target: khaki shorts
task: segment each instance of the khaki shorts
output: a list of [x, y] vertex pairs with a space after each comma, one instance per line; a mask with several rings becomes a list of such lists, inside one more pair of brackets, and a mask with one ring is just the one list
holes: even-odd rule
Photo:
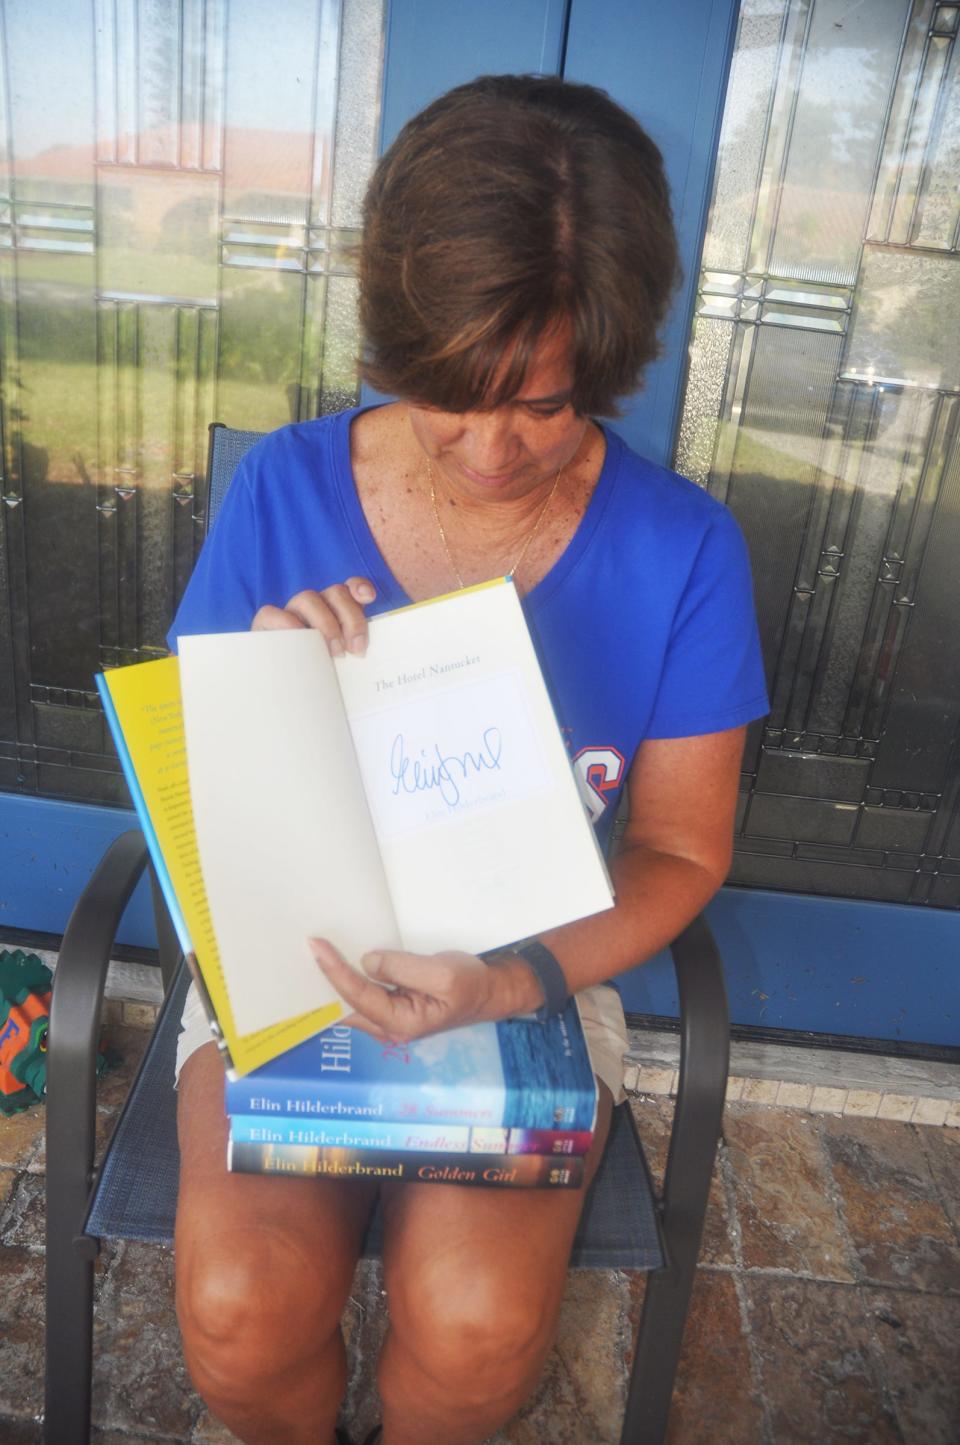
[[[577, 994], [577, 1002], [595, 1075], [609, 1087], [615, 1103], [621, 1102], [625, 1096], [623, 1085], [624, 1068], [623, 1061], [627, 1048], [625, 1018], [619, 994], [612, 986], [599, 985]], [[176, 1070], [177, 1079], [186, 1059], [201, 1046], [211, 1041], [210, 1029], [195, 985], [191, 983], [186, 997], [177, 1049]]]

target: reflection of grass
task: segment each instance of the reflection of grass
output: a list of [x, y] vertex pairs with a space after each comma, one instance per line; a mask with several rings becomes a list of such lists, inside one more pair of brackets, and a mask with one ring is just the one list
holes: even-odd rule
[[[48, 452], [47, 476], [54, 481], [114, 480], [98, 474], [98, 468], [145, 462], [148, 481], [155, 481], [158, 467], [172, 471], [173, 432], [173, 377], [168, 370], [122, 367], [116, 377], [117, 391], [123, 399], [117, 413], [112, 396], [104, 410], [106, 416], [117, 417], [109, 435], [98, 437], [98, 381], [96, 364], [73, 364], [47, 360], [23, 366], [25, 388], [21, 392], [23, 438], [30, 446]], [[136, 437], [142, 424], [144, 457], [137, 458]], [[118, 456], [123, 440], [113, 435], [116, 423], [129, 441]], [[112, 376], [106, 372], [99, 378], [100, 387], [111, 385]]]
[[281, 385], [270, 387], [254, 380], [242, 379], [231, 379], [221, 383], [218, 389], [217, 416], [209, 419], [222, 422], [229, 426], [247, 430], [260, 431], [272, 430], [293, 420], [290, 404], [285, 387]]
[[[214, 419], [232, 427], [267, 432], [297, 419], [291, 412], [291, 403], [285, 387], [279, 386], [269, 388], [257, 382], [244, 380], [230, 380], [222, 383], [218, 389], [217, 415]], [[355, 368], [351, 368], [347, 381], [342, 385], [343, 405], [352, 405], [357, 389]], [[326, 373], [324, 384], [328, 394], [332, 388]]]
[[[205, 469], [208, 424], [215, 420], [244, 429], [268, 431], [292, 419], [290, 398], [284, 381], [268, 384], [254, 375], [224, 380], [217, 389], [216, 415], [198, 415], [195, 436], [181, 438], [181, 456], [175, 456], [174, 416], [175, 379], [172, 367], [120, 367], [115, 374], [104, 369], [98, 380], [96, 364], [81, 364], [45, 359], [22, 365], [24, 385], [20, 394], [22, 437], [31, 451], [26, 461], [31, 480], [39, 481], [40, 452], [47, 452], [46, 479], [64, 482], [113, 482], [112, 466], [135, 465], [141, 468], [140, 482], [147, 485], [169, 485], [175, 465]], [[348, 396], [355, 385], [354, 349], [345, 347], [337, 360], [337, 382]], [[98, 436], [98, 407], [102, 406], [107, 435]], [[328, 347], [325, 386], [333, 385]], [[115, 395], [102, 397], [103, 387], [115, 387]]]
[[74, 458], [82, 459], [81, 464], [93, 480], [97, 454], [97, 403], [95, 367], [45, 360], [24, 363], [20, 403], [23, 414], [21, 429], [25, 442], [48, 453], [47, 477], [54, 480], [80, 482], [81, 470]]
[[752, 476], [765, 478], [775, 482], [810, 481], [821, 449], [820, 440], [795, 433], [779, 432], [760, 432], [747, 426], [739, 426], [729, 421], [719, 422], [714, 448], [711, 476], [722, 484], [729, 470], [731, 477]]
[[[811, 468], [815, 468], [822, 452], [821, 438], [792, 433], [760, 433], [748, 427], [741, 427], [736, 439], [734, 474], [761, 476], [774, 481], [809, 480]], [[723, 423], [727, 428], [732, 423]]]
[[[117, 465], [141, 466], [146, 485], [167, 484], [172, 469], [202, 468], [206, 450], [206, 425], [213, 419], [249, 429], [266, 430], [287, 422], [299, 411], [295, 388], [301, 377], [301, 349], [305, 344], [315, 352], [303, 376], [311, 392], [300, 405], [314, 411], [322, 371], [323, 392], [349, 398], [356, 388], [355, 284], [347, 278], [330, 279], [327, 334], [303, 333], [303, 286], [319, 325], [323, 283], [292, 273], [232, 270], [219, 272], [224, 287], [218, 321], [205, 311], [202, 329], [206, 380], [201, 383], [201, 408], [217, 414], [198, 416], [195, 436], [174, 437], [174, 426], [193, 427], [192, 417], [175, 422], [177, 349], [191, 353], [196, 316], [188, 311], [182, 323], [178, 344], [176, 306], [141, 304], [97, 307], [92, 294], [93, 260], [33, 254], [25, 265], [19, 311], [19, 369], [23, 388], [8, 386], [8, 420], [15, 429], [20, 409], [24, 442], [35, 450], [29, 468], [36, 476], [44, 450], [49, 455], [48, 476], [75, 483], [83, 477], [113, 479], [103, 470]], [[174, 296], [209, 289], [210, 268], [192, 255], [150, 257], [150, 292]], [[124, 253], [101, 252], [101, 276], [116, 269]], [[180, 405], [191, 405], [192, 376], [181, 390]], [[219, 368], [220, 381], [214, 403], [212, 369]], [[193, 358], [185, 353], [180, 364], [192, 369]], [[109, 434], [98, 436], [98, 415]], [[97, 376], [97, 349], [105, 360]]]
[[[132, 246], [122, 248], [102, 245], [98, 247], [96, 273], [104, 289], [115, 291], [146, 291], [150, 294], [189, 299], [214, 299], [217, 274], [217, 248], [214, 239], [209, 260], [187, 253], [155, 251], [147, 259]], [[67, 256], [39, 251], [27, 251], [21, 259], [22, 278], [32, 287], [42, 288], [37, 295], [46, 294], [57, 307], [89, 304], [94, 283], [94, 257]], [[144, 272], [149, 267], [148, 285]]]

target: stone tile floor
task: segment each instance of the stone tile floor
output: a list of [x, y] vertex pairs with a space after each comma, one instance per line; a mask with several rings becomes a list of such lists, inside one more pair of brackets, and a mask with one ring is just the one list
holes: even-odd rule
[[[670, 1428], [673, 1445], [742, 1445], [845, 1441], [906, 1445], [955, 1445], [960, 1436], [960, 1130], [873, 1119], [838, 1118], [737, 1102], [729, 1105]], [[123, 1244], [105, 1252], [98, 1266], [93, 1438], [104, 1445], [149, 1441], [225, 1445], [232, 1439], [207, 1413], [185, 1377], [172, 1308], [170, 1251]], [[642, 1300], [644, 1279], [611, 1272], [574, 1272], [570, 1279], [558, 1340], [535, 1398], [495, 1439], [496, 1445], [597, 1445], [617, 1441], [625, 1387], [625, 1357]], [[42, 1397], [43, 1115], [36, 1109], [0, 1122], [0, 1443], [36, 1442]], [[345, 1320], [353, 1371], [343, 1416], [360, 1439], [378, 1415], [372, 1369], [386, 1320], [378, 1270], [363, 1266]], [[662, 1171], [672, 1107], [668, 1098], [639, 1098], [635, 1103], [654, 1172]], [[98, 1111], [105, 1130], [115, 1114], [145, 1035], [132, 1029], [113, 1039], [126, 1057], [123, 1068], [102, 1084]]]

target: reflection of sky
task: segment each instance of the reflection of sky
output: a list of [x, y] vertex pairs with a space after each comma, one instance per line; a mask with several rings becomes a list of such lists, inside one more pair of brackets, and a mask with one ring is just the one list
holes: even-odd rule
[[32, 155], [57, 145], [75, 144], [93, 132], [93, 97], [92, 4], [79, 10], [75, 0], [45, 0], [39, 4], [15, 3], [5, 8], [12, 121], [16, 151]]
[[[874, 49], [848, 46], [841, 48], [808, 50], [805, 56], [797, 121], [790, 153], [795, 169], [799, 156], [804, 160], [793, 180], [813, 185], [818, 181], [817, 168], [826, 162], [845, 166], [859, 157], [858, 142], [873, 143], [882, 117], [882, 102], [887, 76], [878, 76], [878, 57]], [[755, 97], [743, 86], [730, 113], [731, 126], [727, 138], [728, 145], [749, 144], [758, 119]], [[870, 177], [858, 174], [849, 178], [851, 183], [863, 189]]]
[[317, 16], [319, 11], [329, 11], [330, 5], [313, 0], [284, 0], [265, 5], [263, 0], [230, 0], [228, 71], [228, 123], [261, 129], [310, 130]]
[[[896, 62], [907, 6], [902, 0], [818, 0], [800, 75], [800, 96], [791, 151], [794, 183], [816, 185], [822, 163], [845, 167], [860, 160], [860, 144], [873, 142], [882, 119], [885, 97]], [[769, 4], [769, 0], [747, 0], [742, 9], [744, 32], [752, 40], [749, 49], [738, 53], [734, 71], [735, 83], [727, 99], [725, 118], [725, 143], [753, 150], [752, 140], [758, 126], [763, 127], [763, 102], [779, 56], [782, 3]], [[863, 187], [869, 176], [850, 177], [846, 184]]]
[[[5, 8], [14, 152], [24, 158], [56, 147], [92, 144], [95, 130], [95, 4], [76, 0], [17, 0]], [[256, 130], [311, 131], [318, 16], [332, 7], [314, 0], [283, 0], [266, 6], [262, 0], [231, 0], [229, 11], [229, 123]], [[142, 0], [139, 9], [139, 103], [144, 125], [156, 124], [161, 119], [176, 119], [176, 97], [171, 82], [180, 68], [179, 0]], [[127, 60], [134, 41], [124, 5], [118, 8], [119, 85], [124, 96], [133, 99], [138, 83]], [[202, 59], [192, 38], [185, 37], [184, 74], [196, 73]], [[214, 1], [206, 8], [227, 10], [226, 0]], [[101, 30], [99, 44], [110, 44], [110, 34]]]
[[[876, 58], [863, 48], [820, 51], [814, 56], [808, 56], [803, 75], [803, 93], [808, 125], [807, 138], [812, 151], [824, 146], [836, 161], [850, 160], [850, 142], [864, 135], [873, 136], [877, 126], [876, 106], [871, 105], [868, 115], [864, 116], [863, 98], [872, 96], [871, 81], [874, 77]], [[823, 107], [819, 112], [812, 107]]]

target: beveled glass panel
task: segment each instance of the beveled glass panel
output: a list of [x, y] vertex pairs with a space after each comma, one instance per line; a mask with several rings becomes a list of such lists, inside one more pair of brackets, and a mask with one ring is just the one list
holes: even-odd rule
[[790, 0], [759, 0], [742, 6], [737, 46], [733, 58], [723, 120], [723, 135], [717, 161], [713, 208], [702, 254], [705, 269], [732, 269], [737, 272], [747, 268], [762, 168], [766, 156], [767, 118], [782, 61], [790, 58], [789, 46], [781, 43]]
[[245, 429], [265, 431], [297, 419], [300, 346], [305, 276], [299, 269], [292, 274], [281, 266], [250, 268], [224, 265], [221, 282], [219, 399], [223, 415], [242, 418]]
[[[960, 221], [960, 190], [956, 184], [960, 171], [960, 54], [954, 39], [942, 35], [930, 42], [944, 51], [944, 62], [938, 84], [939, 123], [932, 131], [917, 202], [912, 239], [918, 244], [956, 250], [958, 225]], [[954, 9], [951, 36], [956, 32], [958, 11]]]
[[896, 68], [905, 18], [903, 0], [871, 0], [870, 5], [852, 6], [845, 0], [816, 0], [802, 44], [802, 72], [798, 75], [770, 254], [770, 270], [777, 275], [849, 283], [853, 278], [871, 197], [865, 181], [873, 168], [883, 130], [886, 101]]
[[960, 341], [958, 38], [955, 7], [897, 0], [852, 7], [837, 0], [744, 0], [725, 113], [676, 458], [677, 466], [735, 510], [750, 547], [772, 708], [768, 721], [750, 729], [735, 881], [951, 907], [952, 890], [938, 881], [960, 823], [960, 661], [957, 643], [957, 559], [960, 555]]
[[[340, 6], [335, 0], [285, 0], [284, 23], [266, 22], [262, 0], [232, 0], [230, 11], [226, 60], [228, 75], [224, 169], [224, 214], [229, 217], [307, 224], [313, 196], [315, 166], [322, 171], [332, 160], [331, 105], [335, 106], [335, 82]], [[313, 66], [305, 67], [305, 58], [317, 56], [323, 82], [313, 96]], [[273, 76], [272, 83], [264, 85], [263, 76]]]
[[212, 420], [259, 430], [349, 404], [357, 395], [356, 285], [352, 268], [363, 191], [376, 154], [384, 0], [54, 0], [5, 6], [0, 44], [0, 787], [118, 803], [126, 797], [104, 729], [93, 677], [101, 668], [158, 655], [204, 534], [207, 427]]
[[955, 254], [942, 256], [914, 250], [867, 245], [863, 249], [860, 282], [843, 369], [845, 379], [945, 389], [960, 389], [960, 259]]
[[218, 286], [218, 235], [220, 184], [218, 175], [181, 171], [144, 170], [126, 166], [101, 169], [99, 191], [99, 249], [100, 286], [102, 293], [206, 300], [215, 305]]

